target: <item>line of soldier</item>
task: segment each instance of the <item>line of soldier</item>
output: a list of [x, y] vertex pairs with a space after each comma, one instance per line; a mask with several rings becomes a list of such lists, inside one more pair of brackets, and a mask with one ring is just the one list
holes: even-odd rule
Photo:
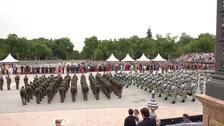
[[[39, 104], [46, 95], [48, 103], [51, 103], [56, 93], [59, 91], [60, 98], [60, 102], [63, 103], [64, 103], [66, 95], [67, 92], [70, 86], [70, 80], [71, 82], [71, 86], [70, 91], [72, 98], [73, 103], [75, 101], [75, 97], [77, 94], [77, 81], [78, 79], [76, 75], [75, 74], [71, 80], [71, 77], [69, 75], [65, 76], [64, 79], [59, 75], [56, 77], [55, 77], [52, 75], [47, 78], [45, 75], [39, 78], [37, 76], [35, 77], [33, 82], [30, 82], [30, 84], [25, 84], [25, 87], [23, 86], [20, 91], [20, 95], [22, 100], [22, 104], [26, 106], [26, 102], [30, 102], [31, 98], [32, 100], [34, 95], [36, 98], [36, 103]], [[81, 82], [84, 99], [84, 101], [87, 101], [88, 87], [87, 82], [85, 85]], [[25, 81], [27, 80], [25, 79], [24, 79]], [[27, 83], [26, 81], [25, 83]], [[87, 87], [87, 91], [86, 89]]]
[[105, 74], [104, 72], [103, 76], [106, 80], [110, 82], [112, 86], [112, 92], [113, 90], [114, 94], [118, 96], [118, 98], [121, 98], [122, 96], [123, 85], [122, 84], [120, 81], [116, 80], [114, 76], [113, 77], [111, 73], [109, 73]]
[[92, 91], [94, 96], [95, 96], [96, 100], [99, 100], [100, 91], [101, 89], [99, 88], [101, 88], [99, 83], [97, 83], [97, 81], [92, 74], [91, 72], [89, 76], [90, 87]]
[[[75, 75], [71, 78], [69, 74], [63, 78], [61, 75], [55, 76], [52, 75], [47, 77], [44, 75], [40, 77], [36, 75], [33, 81], [30, 81], [29, 85], [28, 83], [28, 78], [26, 75], [24, 78], [24, 82], [25, 86], [23, 86], [20, 90], [20, 94], [23, 106], [24, 105], [25, 105], [32, 100], [34, 96], [36, 99], [36, 103], [41, 105], [41, 101], [45, 98], [43, 97], [47, 97], [47, 102], [50, 103], [53, 99], [55, 95], [59, 92], [60, 98], [60, 103], [64, 103], [66, 96], [67, 93], [70, 87], [70, 92], [72, 97], [72, 101], [75, 102], [75, 100], [77, 93], [77, 85], [78, 77]], [[89, 77], [90, 83], [90, 87], [93, 93], [97, 100], [99, 100], [99, 95], [101, 90], [106, 96], [109, 100], [111, 98], [111, 94], [112, 92], [118, 96], [120, 99], [122, 96], [122, 91], [123, 87], [121, 83], [113, 78], [111, 74], [105, 74], [102, 76], [98, 73], [96, 76], [96, 80], [92, 74], [91, 73]], [[83, 100], [86, 101], [88, 100], [88, 96], [89, 88], [87, 84], [85, 75], [83, 74], [82, 73], [81, 80], [81, 87], [83, 96]], [[70, 84], [71, 81], [71, 86]]]
[[59, 75], [55, 77], [52, 75], [48, 77], [47, 78], [44, 74], [43, 76], [39, 77], [36, 76], [33, 81], [30, 81], [30, 83], [25, 84], [25, 88], [24, 85], [20, 90], [20, 95], [22, 100], [22, 104], [25, 105], [26, 105], [26, 102], [30, 102], [31, 98], [32, 100], [35, 95], [36, 98], [36, 103], [39, 104], [40, 104], [42, 100], [43, 100], [46, 95], [48, 103], [51, 103], [55, 95], [58, 91], [58, 89], [62, 82], [63, 78]]
[[72, 97], [72, 101], [75, 102], [76, 97], [77, 93], [77, 86], [78, 76], [77, 78], [76, 74], [72, 77], [71, 81], [71, 85], [70, 92]]
[[119, 97], [117, 98], [121, 98], [122, 96], [122, 94], [123, 86], [121, 82], [117, 80], [113, 77], [113, 78], [110, 79], [110, 83], [112, 84], [112, 90], [115, 92], [113, 93]]
[[171, 73], [162, 74], [158, 73], [154, 74], [150, 73], [129, 73], [129, 74], [121, 72], [116, 74], [116, 78], [122, 82], [123, 82], [126, 87], [127, 87], [133, 84], [142, 89], [149, 90], [150, 93], [153, 90], [158, 93], [158, 97], [160, 97], [164, 94], [164, 100], [167, 100], [169, 96], [171, 99], [171, 103], [175, 104], [178, 95], [182, 98], [181, 102], [185, 102], [187, 96], [191, 96], [192, 100], [190, 101], [194, 102], [195, 100], [195, 95], [199, 87], [200, 93], [203, 93], [204, 89], [205, 81], [207, 81], [211, 78], [209, 76], [211, 71], [206, 71], [202, 73], [200, 71], [200, 73], [193, 71], [185, 71], [181, 70]]
[[[10, 76], [8, 75], [6, 76], [7, 90], [11, 90], [11, 83], [12, 81]], [[16, 89], [19, 90], [20, 77], [18, 73], [15, 77]], [[0, 90], [3, 90], [4, 83], [4, 79], [1, 74], [0, 79]], [[28, 79], [27, 75], [25, 75], [24, 80], [25, 87], [28, 83]]]
[[100, 85], [102, 93], [108, 98], [106, 99], [110, 99], [111, 97], [112, 90], [112, 86], [109, 81], [104, 78], [106, 76], [101, 76], [100, 72], [99, 74], [98, 72], [95, 77], [97, 81]]
[[67, 93], [70, 87], [71, 76], [68, 74], [64, 77], [64, 79], [59, 87], [58, 91], [59, 89], [60, 98], [60, 102], [63, 103], [64, 103], [65, 97], [66, 97], [66, 93]]
[[88, 100], [88, 95], [89, 89], [87, 84], [85, 75], [83, 73], [81, 76], [81, 87], [83, 96], [83, 100], [86, 101]]
[[101, 90], [109, 100], [111, 98], [111, 94], [112, 92], [117, 96], [119, 97], [117, 98], [121, 98], [122, 97], [122, 93], [123, 87], [122, 83], [115, 79], [111, 73], [104, 73], [101, 77], [101, 74], [99, 73], [97, 73], [95, 78], [96, 78], [97, 81], [100, 85]]

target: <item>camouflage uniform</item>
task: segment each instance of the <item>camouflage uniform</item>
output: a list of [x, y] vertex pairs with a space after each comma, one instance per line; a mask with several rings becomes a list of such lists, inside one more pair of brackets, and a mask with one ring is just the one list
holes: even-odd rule
[[0, 78], [0, 90], [3, 90], [4, 79], [1, 75]]
[[26, 100], [27, 96], [26, 91], [24, 87], [22, 87], [20, 91], [20, 94], [23, 106], [24, 105], [26, 105]]
[[40, 88], [39, 87], [35, 88], [35, 89], [36, 103], [39, 104], [40, 104], [41, 97], [42, 93]]
[[27, 85], [28, 83], [28, 79], [27, 75], [25, 75], [24, 79], [25, 89]]
[[31, 86], [32, 85], [28, 85], [26, 89], [28, 98], [31, 99], [33, 99], [33, 90]]
[[89, 89], [87, 83], [86, 82], [86, 78], [84, 74], [81, 76], [81, 85], [83, 96], [83, 100], [86, 101], [88, 100], [88, 93]]
[[77, 86], [73, 86], [75, 85], [71, 86], [70, 92], [72, 97], [72, 101], [75, 102], [75, 100], [77, 92]]
[[66, 89], [65, 88], [61, 86], [62, 87], [59, 87], [60, 101], [62, 103], [64, 103], [66, 93]]
[[15, 76], [16, 87], [17, 91], [19, 89], [19, 85], [20, 77], [18, 74]]
[[10, 79], [9, 75], [6, 77], [7, 81], [7, 89], [10, 90], [11, 82], [11, 77]]
[[47, 95], [47, 99], [48, 103], [52, 103], [51, 102], [53, 96], [53, 92], [51, 87], [47, 87], [46, 91]]

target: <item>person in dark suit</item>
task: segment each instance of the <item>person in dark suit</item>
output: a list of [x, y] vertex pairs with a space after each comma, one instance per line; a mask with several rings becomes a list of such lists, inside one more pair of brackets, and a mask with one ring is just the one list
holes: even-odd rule
[[136, 126], [136, 119], [133, 115], [133, 109], [130, 109], [128, 110], [129, 116], [125, 118], [124, 125], [125, 126]]
[[156, 119], [154, 118], [150, 118], [149, 115], [150, 117], [150, 113], [148, 109], [147, 108], [143, 108], [140, 110], [143, 120], [137, 125], [140, 126], [156, 126]]

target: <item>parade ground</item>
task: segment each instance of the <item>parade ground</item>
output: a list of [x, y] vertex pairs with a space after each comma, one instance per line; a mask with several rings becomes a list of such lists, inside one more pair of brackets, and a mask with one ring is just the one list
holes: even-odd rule
[[[38, 125], [47, 126], [53, 126], [54, 119], [63, 119], [64, 126], [119, 126], [123, 125], [124, 118], [129, 114], [127, 112], [129, 108], [138, 109], [146, 107], [151, 95], [148, 91], [145, 91], [135, 86], [131, 86], [128, 88], [123, 88], [123, 95], [121, 99], [113, 94], [111, 99], [107, 99], [101, 92], [100, 96], [100, 100], [96, 100], [90, 89], [87, 102], [83, 100], [80, 84], [80, 74], [77, 74], [78, 78], [78, 95], [75, 102], [72, 102], [70, 92], [68, 91], [66, 96], [65, 103], [60, 103], [59, 93], [56, 95], [51, 104], [46, 103], [48, 102], [46, 96], [41, 102], [41, 104], [36, 104], [35, 97], [31, 102], [24, 106], [21, 101], [19, 90], [16, 90], [15, 84], [14, 75], [11, 75], [12, 80], [11, 89], [13, 90], [6, 90], [6, 83], [4, 83], [4, 90], [0, 92], [0, 117], [1, 125], [6, 126], [40, 126]], [[185, 103], [180, 102], [180, 98], [177, 99], [176, 104], [171, 104], [169, 100], [167, 102], [161, 98], [155, 97], [159, 104], [159, 108], [156, 112], [160, 119], [166, 118], [177, 117], [181, 117], [183, 113], [187, 113], [190, 115], [195, 115], [202, 114], [202, 107], [199, 101], [192, 102], [190, 97], [187, 98]], [[24, 75], [21, 75], [20, 80], [20, 87], [24, 85], [23, 81]], [[28, 75], [30, 81], [32, 81], [35, 75]], [[86, 74], [87, 79], [89, 74]]]

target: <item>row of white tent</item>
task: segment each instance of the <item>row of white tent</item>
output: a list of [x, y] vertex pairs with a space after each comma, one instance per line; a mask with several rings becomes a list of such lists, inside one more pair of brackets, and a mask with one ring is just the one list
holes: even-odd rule
[[[153, 59], [151, 60], [146, 57], [144, 53], [143, 53], [141, 57], [138, 59], [136, 61], [145, 62], [150, 61], [154, 61], [161, 62], [168, 61], [162, 57], [161, 56], [158, 52], [157, 56]], [[1, 61], [0, 62], [1, 63], [9, 63], [20, 62], [17, 60], [13, 57], [12, 56], [10, 53], [6, 58]], [[120, 61], [127, 62], [131, 62], [135, 61], [129, 54], [127, 54], [124, 59], [123, 59]], [[110, 62], [117, 62], [119, 61], [112, 53], [111, 56], [105, 61]]]
[[[161, 62], [168, 61], [162, 57], [161, 56], [158, 52], [157, 56], [153, 59], [151, 60], [146, 57], [144, 53], [143, 53], [141, 57], [139, 59], [135, 60], [141, 62], [153, 61], [157, 62]], [[124, 59], [123, 59], [120, 61], [127, 62], [131, 62], [135, 61], [129, 54], [127, 54]], [[109, 62], [117, 62], [120, 60], [118, 59], [112, 54], [111, 55], [106, 61]]]
[[16, 60], [11, 54], [7, 54], [9, 55], [4, 59], [0, 61], [0, 63], [16, 63], [20, 61], [18, 60]]

